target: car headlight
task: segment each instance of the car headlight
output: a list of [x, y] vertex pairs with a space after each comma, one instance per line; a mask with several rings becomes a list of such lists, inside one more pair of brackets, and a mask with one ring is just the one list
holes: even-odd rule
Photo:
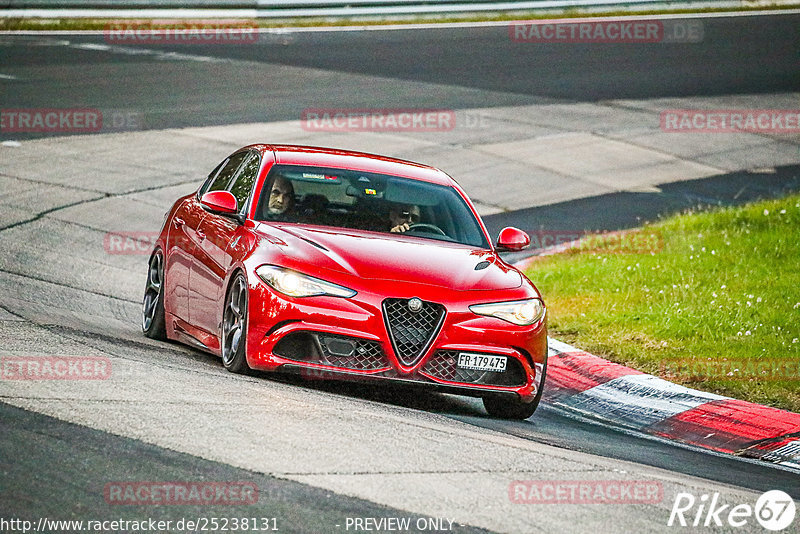
[[481, 315], [495, 317], [521, 326], [530, 325], [540, 320], [543, 316], [545, 311], [545, 307], [542, 301], [537, 298], [530, 298], [532, 299], [473, 305], [468, 308], [476, 314]]
[[256, 272], [261, 279], [271, 287], [282, 294], [294, 297], [304, 297], [326, 295], [349, 298], [355, 296], [357, 292], [347, 288], [285, 268], [272, 265], [264, 265], [257, 268]]

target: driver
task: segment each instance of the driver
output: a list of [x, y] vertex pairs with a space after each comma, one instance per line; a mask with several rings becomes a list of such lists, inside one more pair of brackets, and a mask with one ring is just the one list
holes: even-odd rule
[[277, 175], [274, 180], [269, 195], [267, 210], [268, 214], [273, 217], [278, 216], [284, 216], [289, 214], [292, 210], [294, 206], [294, 189], [292, 183], [282, 175]]
[[419, 223], [421, 218], [419, 205], [408, 205], [396, 204], [391, 207], [389, 213], [390, 232], [395, 233], [399, 233], [406, 232], [411, 225]]

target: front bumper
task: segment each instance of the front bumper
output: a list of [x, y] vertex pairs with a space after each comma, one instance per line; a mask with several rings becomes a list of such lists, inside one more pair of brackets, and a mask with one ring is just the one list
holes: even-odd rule
[[[513, 395], [525, 401], [530, 400], [537, 394], [547, 354], [546, 316], [531, 326], [517, 326], [495, 318], [479, 316], [470, 311], [462, 293], [443, 289], [431, 290], [430, 286], [407, 284], [379, 288], [380, 292], [360, 291], [356, 297], [349, 299], [325, 296], [294, 298], [277, 293], [257, 279], [250, 287], [247, 359], [250, 367], [261, 370], [297, 372], [308, 378], [382, 381], [387, 380], [474, 396]], [[386, 298], [410, 299], [414, 296], [443, 305], [446, 312], [440, 328], [420, 357], [408, 365], [398, 357], [390, 336], [382, 305]], [[459, 352], [507, 356], [506, 372], [477, 371], [458, 368], [456, 361]], [[503, 301], [521, 297], [517, 291], [513, 296]], [[493, 298], [502, 292], [492, 293]]]

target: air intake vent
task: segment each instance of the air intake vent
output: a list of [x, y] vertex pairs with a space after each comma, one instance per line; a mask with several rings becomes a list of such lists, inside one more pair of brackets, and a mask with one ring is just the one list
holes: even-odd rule
[[426, 363], [423, 367], [423, 372], [438, 379], [452, 382], [469, 383], [484, 385], [513, 386], [521, 386], [526, 384], [528, 378], [522, 365], [516, 358], [508, 357], [507, 368], [505, 372], [482, 371], [459, 368], [457, 364], [459, 351], [453, 350], [440, 350], [435, 353]]

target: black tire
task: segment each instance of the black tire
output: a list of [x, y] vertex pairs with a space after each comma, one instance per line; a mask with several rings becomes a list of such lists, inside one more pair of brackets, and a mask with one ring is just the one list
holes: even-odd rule
[[221, 343], [221, 353], [224, 367], [229, 371], [234, 373], [245, 374], [251, 372], [246, 360], [247, 305], [248, 289], [246, 280], [243, 274], [239, 273], [234, 276], [226, 295], [223, 313]]
[[519, 399], [512, 399], [504, 397], [489, 396], [482, 398], [485, 409], [493, 417], [507, 419], [524, 420], [530, 418], [536, 410], [540, 402], [543, 393], [546, 376], [547, 361], [546, 360], [539, 378], [539, 385], [537, 393], [531, 402], [523, 402]]
[[164, 302], [164, 260], [162, 250], [157, 250], [151, 255], [148, 265], [147, 281], [143, 298], [142, 311], [142, 332], [149, 338], [159, 340], [167, 340], [166, 334]]

